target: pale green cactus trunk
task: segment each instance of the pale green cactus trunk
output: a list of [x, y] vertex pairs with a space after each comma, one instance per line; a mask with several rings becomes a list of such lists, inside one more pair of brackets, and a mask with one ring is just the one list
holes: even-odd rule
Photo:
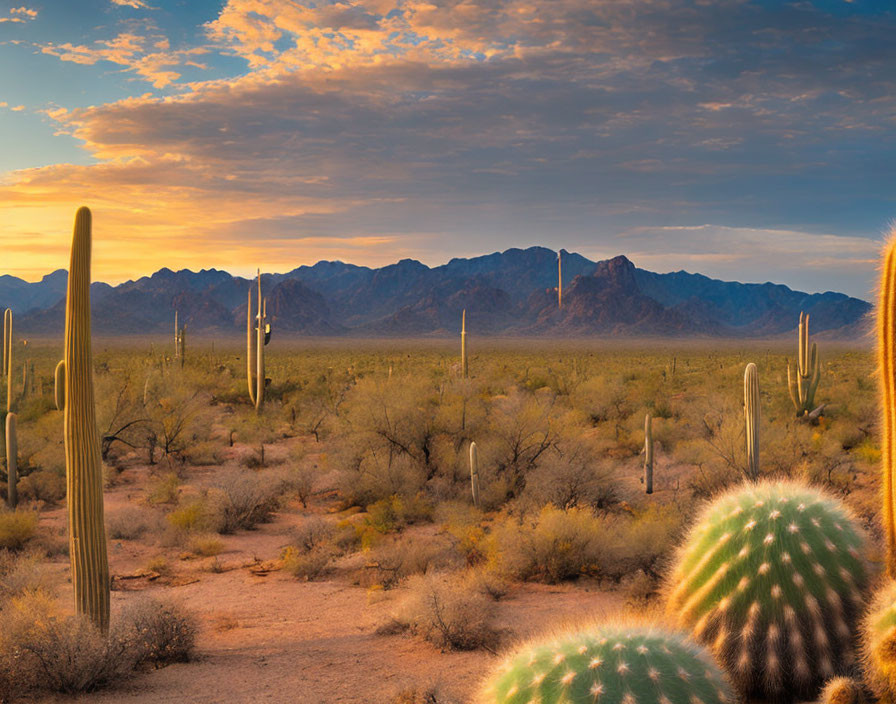
[[17, 417], [16, 413], [8, 413], [6, 417], [5, 433], [6, 445], [7, 477], [7, 500], [9, 507], [14, 509], [17, 505], [17, 434], [16, 430], [17, 426]]
[[262, 297], [261, 275], [259, 270], [257, 276], [257, 300], [255, 338], [253, 342], [252, 315], [252, 287], [248, 290], [247, 307], [247, 376], [250, 399], [259, 413], [263, 408], [266, 382], [265, 359], [265, 346], [269, 343], [272, 329], [271, 324], [267, 322], [266, 307], [267, 300]]
[[645, 485], [645, 494], [653, 494], [654, 456], [654, 443], [652, 433], [652, 418], [650, 414], [645, 414], [645, 438], [644, 455], [645, 453], [643, 482]]
[[463, 379], [468, 377], [467, 335], [465, 323], [466, 315], [465, 308], [462, 313], [461, 347], [461, 370]]
[[789, 362], [787, 368], [788, 388], [797, 416], [805, 416], [815, 410], [815, 396], [820, 378], [820, 365], [816, 343], [809, 344], [809, 315], [801, 312], [798, 331], [798, 337], [799, 341], [796, 380], [793, 379]]
[[478, 450], [475, 442], [471, 442], [470, 447], [470, 461], [471, 483], [473, 503], [476, 508], [481, 508], [480, 497], [480, 481], [478, 457]]
[[4, 339], [5, 361], [5, 373], [7, 385], [6, 412], [11, 413], [13, 406], [13, 380], [12, 376], [13, 364], [13, 350], [12, 346], [13, 336], [13, 317], [10, 309], [6, 309], [4, 319]]
[[750, 363], [746, 366], [744, 378], [744, 406], [746, 449], [746, 469], [747, 477], [755, 482], [759, 477], [760, 419], [761, 415], [758, 371], [755, 363]]
[[104, 521], [102, 469], [99, 438], [96, 423], [92, 361], [90, 299], [91, 235], [91, 214], [88, 208], [80, 208], [76, 214], [69, 271], [66, 309], [64, 421], [69, 523], [69, 545], [72, 581], [77, 614], [82, 614], [104, 632], [109, 628], [110, 582]]
[[176, 309], [174, 323], [175, 333], [174, 337], [175, 349], [175, 359], [179, 360], [182, 367], [185, 361], [185, 347], [186, 325], [180, 328], [178, 321], [178, 312]]

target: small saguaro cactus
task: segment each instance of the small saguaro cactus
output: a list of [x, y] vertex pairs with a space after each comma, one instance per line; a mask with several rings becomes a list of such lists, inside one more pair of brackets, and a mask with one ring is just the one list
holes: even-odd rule
[[178, 323], [178, 311], [175, 310], [174, 326], [175, 330], [174, 340], [175, 346], [175, 359], [179, 359], [182, 367], [185, 360], [185, 347], [186, 325], [181, 327]]
[[271, 334], [271, 325], [267, 322], [266, 311], [266, 299], [262, 298], [261, 274], [258, 269], [257, 280], [257, 301], [255, 339], [253, 345], [252, 310], [252, 286], [248, 292], [247, 315], [247, 371], [250, 399], [255, 406], [256, 411], [260, 411], [264, 402], [264, 393], [267, 382], [265, 375], [265, 354], [264, 347], [269, 343]]
[[471, 442], [470, 447], [470, 460], [471, 482], [472, 496], [474, 505], [477, 509], [481, 507], [480, 500], [480, 488], [479, 483], [480, 477], [479, 473], [478, 450], [475, 442]]
[[792, 376], [790, 362], [787, 366], [788, 388], [797, 416], [806, 416], [815, 411], [815, 396], [820, 378], [820, 365], [816, 343], [812, 343], [810, 351], [809, 340], [809, 315], [801, 312], [798, 331], [798, 355], [796, 377], [795, 382]]
[[103, 632], [109, 628], [110, 583], [104, 522], [102, 465], [96, 419], [93, 381], [90, 304], [91, 260], [91, 212], [83, 207], [76, 211], [67, 289], [64, 355], [65, 384], [64, 423], [69, 529], [69, 546], [72, 582], [77, 613], [84, 615]]
[[759, 476], [760, 419], [761, 415], [758, 371], [755, 363], [749, 363], [746, 367], [744, 377], [744, 407], [746, 454], [746, 469], [747, 477], [755, 482]]
[[463, 379], [468, 377], [468, 364], [466, 330], [465, 319], [466, 321], [466, 312], [464, 308], [462, 312], [461, 348], [461, 371]]
[[826, 680], [845, 671], [854, 661], [853, 644], [867, 580], [866, 566], [862, 553], [865, 539], [855, 520], [840, 501], [816, 489], [792, 482], [764, 482], [738, 487], [709, 504], [692, 528], [676, 558], [667, 586], [667, 612], [680, 626], [690, 628], [695, 638], [709, 647], [740, 690], [748, 697], [786, 701], [813, 698]]
[[724, 704], [738, 701], [726, 678], [707, 651], [680, 633], [665, 631], [654, 626], [619, 623], [603, 624], [543, 641], [530, 643], [511, 655], [486, 682], [475, 701], [479, 704], [595, 704], [698, 704]]
[[17, 468], [17, 413], [8, 413], [6, 417], [5, 430], [7, 473], [7, 502], [10, 508], [14, 509], [17, 505], [17, 481], [18, 477]]
[[643, 481], [645, 485], [645, 494], [653, 494], [654, 449], [654, 444], [652, 432], [652, 418], [649, 413], [645, 415], [645, 441], [644, 452], [645, 456], [644, 463], [644, 474]]

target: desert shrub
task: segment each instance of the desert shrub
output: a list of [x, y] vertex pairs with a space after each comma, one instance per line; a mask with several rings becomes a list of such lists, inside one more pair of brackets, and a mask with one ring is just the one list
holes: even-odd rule
[[396, 622], [440, 648], [456, 650], [468, 650], [484, 647], [491, 648], [496, 644], [499, 634], [493, 624], [495, 605], [493, 601], [469, 585], [462, 574], [434, 573], [411, 578], [408, 585], [408, 597], [395, 618]]
[[437, 522], [441, 523], [443, 528], [456, 542], [456, 548], [464, 557], [469, 566], [483, 561], [486, 557], [485, 532], [482, 526], [482, 514], [470, 504], [447, 502], [439, 505], [435, 517]]
[[18, 509], [14, 511], [0, 510], [0, 549], [16, 551], [25, 547], [36, 535], [38, 524], [38, 512]]
[[117, 628], [107, 638], [85, 618], [58, 614], [51, 600], [41, 593], [33, 593], [10, 601], [2, 614], [4, 621], [3, 645], [0, 649], [13, 655], [8, 679], [21, 681], [25, 687], [69, 694], [91, 692], [107, 686], [128, 676], [136, 664], [137, 655]]
[[617, 581], [627, 576], [642, 572], [653, 578], [657, 577], [663, 565], [663, 561], [671, 554], [680, 535], [684, 517], [674, 505], [662, 506], [651, 503], [646, 509], [629, 514], [613, 516], [604, 520], [603, 555], [599, 571], [600, 575]]
[[147, 501], [151, 504], [172, 504], [177, 503], [180, 494], [181, 480], [175, 472], [169, 472], [164, 475], [154, 480], [147, 488]]
[[147, 666], [158, 667], [177, 662], [188, 662], [192, 657], [195, 646], [197, 627], [194, 617], [174, 602], [144, 598], [128, 606], [120, 616], [119, 636], [127, 641], [129, 649], [134, 652], [135, 666]]
[[160, 666], [189, 659], [193, 650], [196, 630], [192, 618], [175, 605], [146, 600], [127, 608], [116, 618], [109, 634], [103, 634], [85, 618], [63, 614], [43, 591], [35, 591], [9, 600], [1, 613], [5, 626], [0, 636], [0, 689], [5, 687], [7, 698], [32, 690], [76, 694], [92, 692], [124, 680], [139, 666]]
[[23, 595], [27, 593], [39, 591], [49, 591], [52, 581], [40, 554], [32, 551], [14, 552], [7, 550], [0, 550], [0, 603]]
[[57, 504], [65, 498], [66, 490], [66, 483], [64, 475], [52, 470], [37, 470], [20, 479], [17, 485], [20, 497], [25, 500], [40, 501], [50, 504]]
[[371, 550], [365, 567], [368, 585], [376, 585], [386, 589], [397, 586], [400, 582], [413, 575], [426, 573], [433, 570], [441, 570], [460, 567], [464, 563], [452, 541], [443, 535], [430, 536], [404, 534], [384, 541]]
[[486, 567], [481, 566], [469, 569], [466, 573], [466, 584], [472, 589], [486, 596], [494, 601], [499, 601], [505, 597], [510, 589], [510, 585], [505, 577]]
[[286, 572], [297, 578], [312, 581], [321, 576], [329, 565], [334, 555], [332, 548], [324, 545], [318, 545], [306, 551], [295, 546], [287, 546], [281, 553], [283, 568]]
[[212, 523], [218, 532], [228, 534], [240, 529], [253, 529], [260, 523], [269, 522], [272, 518], [273, 514], [279, 507], [283, 489], [281, 482], [274, 476], [260, 473], [232, 470], [223, 474], [217, 481], [213, 490], [209, 496], [209, 506]]
[[219, 443], [214, 441], [209, 440], [197, 442], [185, 448], [183, 453], [185, 461], [192, 466], [209, 466], [223, 463], [224, 459]]
[[203, 557], [213, 557], [219, 555], [224, 549], [224, 543], [217, 535], [211, 534], [191, 535], [187, 542], [188, 549], [194, 554]]
[[303, 508], [307, 508], [307, 503], [313, 492], [317, 474], [317, 467], [297, 457], [295, 450], [291, 455], [295, 463], [282, 473], [285, 493], [295, 496], [301, 503]]
[[441, 688], [436, 685], [430, 685], [426, 686], [420, 686], [404, 687], [399, 690], [388, 700], [387, 704], [457, 704], [456, 700], [448, 698], [442, 693]]
[[544, 581], [554, 583], [583, 575], [595, 575], [599, 572], [607, 531], [603, 522], [588, 509], [575, 508], [565, 511], [549, 505], [545, 507], [533, 518], [519, 518], [507, 517], [496, 526], [491, 536], [489, 547], [489, 561], [500, 573], [524, 580]]
[[607, 461], [598, 459], [595, 447], [590, 443], [578, 440], [563, 442], [542, 455], [526, 479], [525, 497], [536, 506], [543, 506], [549, 503], [564, 509], [586, 506], [605, 509], [618, 501], [618, 490], [615, 483], [613, 466]]
[[106, 529], [109, 538], [114, 539], [134, 540], [159, 527], [159, 520], [154, 513], [138, 506], [128, 506], [106, 514]]
[[176, 530], [189, 532], [203, 529], [213, 524], [214, 519], [207, 501], [202, 496], [186, 502], [167, 514], [167, 521]]
[[331, 522], [317, 516], [304, 519], [292, 532], [292, 544], [305, 552], [332, 543], [333, 538], [337, 531], [337, 527]]

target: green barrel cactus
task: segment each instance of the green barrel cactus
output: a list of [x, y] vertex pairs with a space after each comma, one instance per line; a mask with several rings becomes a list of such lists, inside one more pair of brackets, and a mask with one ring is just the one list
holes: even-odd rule
[[845, 671], [855, 660], [853, 645], [867, 581], [863, 533], [842, 503], [818, 490], [795, 483], [769, 481], [737, 487], [709, 504], [697, 521], [678, 554], [667, 585], [667, 612], [679, 626], [689, 628], [696, 639], [707, 645], [732, 678], [733, 682], [746, 696], [787, 701], [813, 698], [826, 680]]
[[599, 625], [593, 628], [567, 634], [551, 640], [532, 644], [511, 655], [492, 677], [487, 680], [476, 701], [480, 704], [593, 704], [598, 701], [602, 704], [719, 704], [737, 701], [725, 676], [705, 649], [689, 640], [684, 634], [666, 631], [654, 626], [620, 623]]

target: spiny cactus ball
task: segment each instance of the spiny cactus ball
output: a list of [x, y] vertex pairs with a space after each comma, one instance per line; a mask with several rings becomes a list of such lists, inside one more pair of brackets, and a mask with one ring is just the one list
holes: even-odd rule
[[532, 643], [509, 657], [494, 676], [488, 680], [477, 701], [481, 704], [593, 704], [598, 701], [602, 704], [724, 704], [736, 700], [724, 675], [705, 650], [680, 633], [671, 633], [652, 626], [616, 624], [605, 624], [583, 631], [570, 633], [548, 641]]
[[818, 490], [791, 482], [766, 482], [739, 487], [709, 504], [682, 546], [667, 585], [667, 610], [680, 626], [690, 628], [695, 638], [708, 646], [742, 692], [751, 697], [789, 701], [814, 698], [823, 682], [845, 670], [854, 660], [853, 642], [867, 580], [862, 531], [842, 503]]
[[875, 596], [867, 612], [862, 625], [862, 651], [868, 683], [879, 697], [890, 699], [892, 694], [896, 692], [896, 583], [888, 582]]

